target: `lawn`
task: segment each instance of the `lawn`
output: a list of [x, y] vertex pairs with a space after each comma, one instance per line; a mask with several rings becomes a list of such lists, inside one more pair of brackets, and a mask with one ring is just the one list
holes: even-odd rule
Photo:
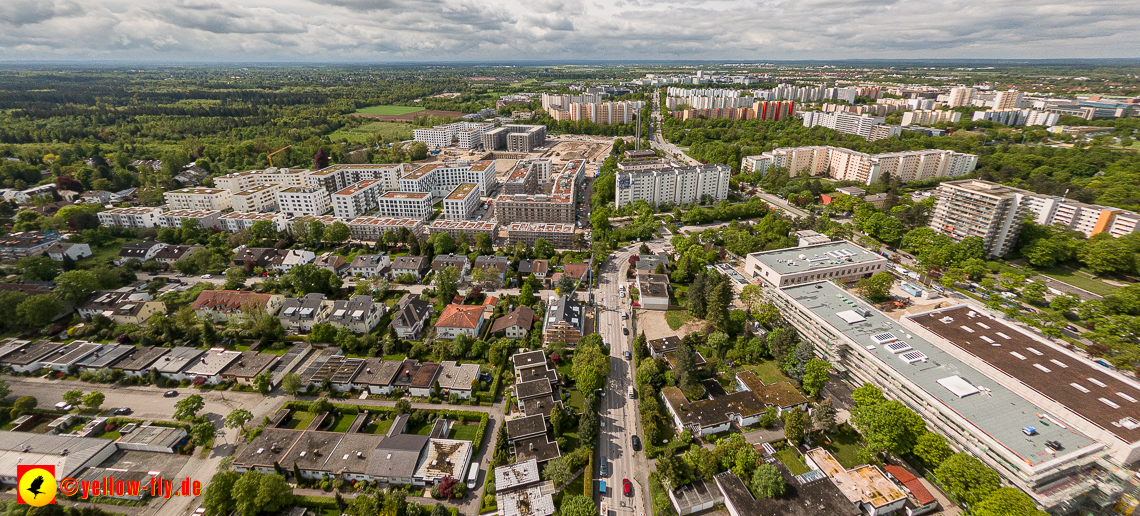
[[298, 430], [305, 430], [314, 419], [316, 415], [307, 411], [302, 411], [294, 410], [291, 415], [289, 422], [284, 425], [283, 428]]
[[776, 458], [782, 462], [790, 471], [794, 475], [799, 475], [809, 472], [810, 468], [807, 467], [798, 451], [795, 448], [787, 447], [775, 453]]
[[361, 114], [382, 115], [400, 115], [422, 111], [426, 108], [389, 105], [378, 105], [376, 106], [370, 106], [358, 109], [356, 112]]
[[576, 412], [582, 412], [584, 405], [584, 395], [576, 389], [571, 391], [570, 390], [569, 407]]
[[580, 495], [584, 493], [584, 482], [585, 476], [584, 474], [580, 474], [568, 484], [566, 488], [557, 492], [554, 497], [554, 507], [560, 507], [561, 505], [562, 498], [568, 493], [572, 495]]
[[339, 433], [347, 432], [358, 414], [343, 413], [342, 415], [338, 416], [332, 426], [325, 431], [331, 432], [341, 432]]
[[413, 435], [430, 435], [434, 424], [429, 422], [425, 422], [415, 427], [409, 427], [408, 432], [406, 433]]
[[114, 441], [121, 437], [121, 433], [118, 431], [112, 431], [110, 432], [106, 432], [99, 436], [99, 438], [106, 439]]
[[365, 429], [365, 433], [380, 434], [386, 434], [393, 423], [394, 419], [389, 419], [379, 420], [373, 419]]
[[1118, 291], [1118, 288], [1107, 284], [1099, 280], [1091, 278], [1080, 272], [1066, 267], [1060, 266], [1057, 267], [1038, 269], [1041, 274], [1096, 294], [1104, 296], [1112, 294]]
[[123, 238], [118, 238], [107, 242], [106, 246], [96, 247], [92, 248], [93, 256], [81, 259], [78, 263], [82, 264], [101, 263], [105, 263], [110, 262], [118, 258], [122, 246], [126, 243], [127, 239]]
[[472, 441], [472, 443], [475, 439], [479, 424], [457, 424], [452, 426], [449, 436], [450, 439]]
[[861, 442], [861, 437], [854, 429], [847, 425], [843, 425], [827, 435], [831, 443], [824, 446], [840, 463], [845, 468], [851, 469], [864, 463], [859, 457], [859, 451], [863, 449]]
[[687, 322], [691, 320], [691, 316], [685, 311], [673, 310], [671, 311], [667, 311], [665, 315], [666, 321], [669, 326], [672, 330], [678, 330]]
[[771, 360], [766, 360], [757, 365], [746, 366], [746, 369], [752, 370], [756, 374], [760, 380], [766, 384], [771, 384], [789, 380], [779, 369], [777, 363]]

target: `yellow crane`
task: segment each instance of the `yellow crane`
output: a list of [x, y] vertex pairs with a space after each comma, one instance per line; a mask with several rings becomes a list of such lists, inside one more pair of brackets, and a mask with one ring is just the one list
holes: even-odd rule
[[290, 146], [285, 147], [267, 155], [267, 158], [269, 162], [271, 168], [274, 167], [272, 160], [272, 156], [290, 148], [291, 148], [291, 144]]

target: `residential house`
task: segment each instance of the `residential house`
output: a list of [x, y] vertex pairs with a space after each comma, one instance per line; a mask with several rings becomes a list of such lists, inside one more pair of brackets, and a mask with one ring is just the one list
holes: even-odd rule
[[484, 322], [483, 306], [470, 305], [448, 304], [435, 325], [437, 338], [448, 340], [452, 339], [461, 334], [476, 338], [480, 335], [480, 331]]
[[168, 264], [173, 264], [182, 258], [190, 256], [194, 251], [204, 247], [202, 246], [172, 245], [168, 245], [157, 252], [154, 258], [157, 262]]
[[263, 373], [269, 372], [280, 358], [279, 356], [271, 353], [261, 353], [254, 351], [242, 352], [239, 358], [221, 373], [223, 381], [230, 381], [247, 386], [253, 387], [253, 378]]
[[42, 361], [45, 357], [52, 356], [53, 353], [63, 347], [65, 344], [44, 340], [40, 340], [22, 346], [11, 351], [0, 359], [0, 366], [11, 367], [15, 372], [24, 373], [33, 372], [42, 368]]
[[518, 441], [546, 435], [547, 429], [547, 421], [540, 415], [512, 419], [505, 422], [506, 426], [508, 441], [509, 444], [513, 444]]
[[552, 271], [550, 269], [548, 260], [541, 259], [537, 259], [533, 261], [531, 274], [544, 285], [548, 287], [551, 286], [551, 281]]
[[110, 317], [117, 307], [126, 303], [140, 303], [150, 301], [154, 298], [146, 290], [140, 291], [130, 286], [126, 286], [115, 290], [98, 290], [93, 292], [87, 302], [77, 308], [78, 314], [89, 321], [94, 315], [103, 315]]
[[654, 274], [658, 265], [662, 266], [667, 275], [670, 263], [669, 255], [666, 253], [659, 253], [655, 255], [651, 254], [645, 254], [639, 255], [639, 259], [636, 263], [636, 274]]
[[418, 340], [425, 324], [431, 319], [432, 305], [429, 301], [425, 301], [413, 294], [405, 294], [397, 303], [394, 309], [391, 326], [396, 332], [398, 338], [405, 340]]
[[325, 323], [330, 313], [331, 304], [326, 302], [326, 295], [319, 293], [311, 293], [299, 298], [286, 298], [282, 301], [281, 308], [277, 315], [282, 326], [287, 332], [298, 333], [309, 333], [314, 325]]
[[46, 355], [40, 359], [41, 367], [51, 369], [58, 372], [67, 372], [70, 368], [97, 351], [103, 345], [84, 341], [74, 341], [73, 343], [58, 349]]
[[519, 339], [524, 338], [533, 325], [535, 315], [533, 310], [525, 306], [519, 306], [507, 314], [495, 320], [490, 332], [496, 334], [502, 331], [505, 337], [513, 339]]
[[238, 351], [233, 351], [222, 348], [212, 348], [184, 370], [184, 375], [191, 380], [202, 378], [209, 385], [218, 385], [222, 380], [222, 372], [241, 357], [242, 353]]
[[393, 258], [390, 265], [392, 277], [398, 279], [402, 276], [407, 275], [411, 275], [415, 277], [417, 282], [422, 279], [429, 267], [429, 263], [426, 257], [420, 256], [401, 256]]
[[172, 349], [153, 364], [153, 368], [157, 370], [160, 375], [171, 380], [180, 381], [188, 379], [184, 372], [187, 369], [195, 365], [200, 357], [206, 353], [204, 350], [188, 347], [179, 346]]
[[427, 398], [432, 396], [433, 386], [439, 373], [440, 365], [436, 363], [420, 363], [415, 360], [405, 360], [402, 364], [392, 385], [396, 388], [403, 389], [414, 397], [422, 397]]
[[66, 256], [72, 260], [77, 260], [94, 255], [88, 243], [79, 243], [60, 240], [48, 245], [44, 251], [47, 256], [53, 260], [63, 262]]
[[166, 313], [166, 306], [162, 301], [154, 300], [146, 301], [128, 301], [117, 303], [113, 309], [102, 314], [108, 317], [116, 324], [131, 324], [139, 326], [145, 326], [150, 318], [157, 313]]
[[385, 254], [374, 254], [370, 255], [360, 255], [356, 256], [349, 267], [349, 273], [354, 276], [358, 276], [368, 278], [375, 276], [384, 276], [388, 271], [391, 264], [389, 255]]
[[217, 322], [226, 322], [243, 319], [246, 310], [251, 308], [264, 310], [268, 315], [276, 315], [283, 304], [284, 296], [276, 294], [263, 294], [247, 292], [224, 290], [208, 290], [202, 292], [193, 304], [192, 308], [199, 319]]
[[361, 334], [368, 333], [376, 325], [386, 312], [386, 305], [382, 302], [377, 302], [369, 295], [354, 295], [348, 300], [336, 300], [329, 303], [330, 307], [325, 316], [325, 321], [337, 327], [345, 328], [354, 333]]
[[509, 267], [510, 260], [506, 257], [502, 256], [483, 255], [476, 258], [472, 271], [477, 270], [482, 270], [484, 275], [483, 284], [492, 287], [500, 287], [504, 285], [506, 278], [506, 273]]
[[299, 265], [310, 264], [315, 260], [316, 256], [312, 251], [301, 249], [293, 249], [285, 251], [278, 251], [277, 255], [272, 259], [269, 268], [283, 273], [287, 273], [294, 267]]
[[140, 347], [127, 358], [123, 360], [116, 365], [116, 369], [121, 370], [125, 376], [132, 377], [138, 377], [146, 375], [150, 373], [151, 369], [158, 361], [170, 351], [168, 348], [156, 347]]
[[440, 364], [440, 372], [437, 380], [440, 385], [440, 397], [448, 397], [452, 394], [456, 394], [459, 399], [470, 399], [473, 392], [472, 383], [479, 377], [480, 367], [476, 364], [467, 364], [459, 365], [453, 361], [445, 361]]
[[563, 274], [579, 281], [586, 281], [589, 270], [589, 265], [582, 263], [570, 263], [563, 265]]
[[471, 264], [467, 257], [463, 255], [449, 254], [451, 255], [438, 255], [432, 260], [431, 271], [436, 272], [453, 265], [459, 272], [459, 278], [467, 277]]
[[663, 359], [667, 353], [671, 353], [677, 349], [681, 341], [680, 337], [674, 336], [668, 336], [663, 338], [650, 340], [647, 341], [647, 346], [651, 357], [657, 359]]
[[328, 270], [339, 276], [341, 276], [345, 269], [347, 264], [343, 256], [337, 255], [329, 252], [316, 256], [313, 263], [319, 268]]
[[670, 305], [669, 296], [669, 277], [663, 274], [643, 274], [639, 273], [636, 277], [636, 283], [638, 291], [640, 306], [645, 309], [660, 310], [668, 310]]
[[234, 250], [233, 263], [237, 266], [245, 266], [249, 263], [251, 267], [260, 267], [264, 269], [268, 269], [278, 254], [278, 250], [273, 248], [253, 248], [242, 246]]
[[403, 365], [402, 361], [386, 361], [380, 358], [373, 357], [365, 359], [364, 367], [354, 380], [355, 388], [365, 390], [372, 394], [387, 395], [393, 391], [395, 378]]
[[567, 295], [564, 295], [551, 302], [544, 319], [543, 338], [544, 343], [550, 343], [560, 341], [565, 341], [573, 347], [583, 335], [585, 324], [585, 311], [579, 303]]
[[725, 395], [690, 402], [678, 387], [665, 386], [661, 389], [660, 393], [665, 402], [665, 407], [679, 430], [691, 430], [694, 434], [703, 436], [728, 431], [732, 424], [743, 427], [756, 424], [765, 412], [765, 406], [752, 392], [740, 391]]
[[132, 345], [106, 344], [87, 357], [79, 361], [76, 365], [80, 371], [97, 371], [104, 368], [108, 368], [113, 366], [117, 363], [128, 359], [138, 348]]
[[118, 264], [134, 259], [143, 262], [154, 259], [157, 255], [167, 244], [160, 242], [149, 240], [144, 241], [128, 242], [120, 249]]
[[780, 415], [789, 410], [808, 410], [809, 400], [793, 385], [789, 382], [781, 382], [765, 385], [753, 371], [741, 371], [736, 374], [738, 390], [746, 390], [751, 392], [762, 402], [766, 405], [777, 407]]

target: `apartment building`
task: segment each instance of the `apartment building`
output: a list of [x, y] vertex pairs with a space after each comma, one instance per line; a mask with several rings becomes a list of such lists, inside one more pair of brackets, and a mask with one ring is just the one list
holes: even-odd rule
[[217, 210], [172, 210], [159, 215], [159, 225], [163, 227], [172, 228], [178, 228], [182, 227], [183, 222], [187, 220], [196, 220], [198, 229], [204, 229], [218, 227], [217, 219], [223, 213]]
[[[833, 366], [838, 379], [856, 387], [868, 382], [879, 388], [888, 399], [898, 399], [924, 419], [928, 430], [943, 435], [954, 449], [972, 454], [998, 472], [1004, 481], [1024, 491], [1041, 507], [1053, 514], [1097, 513], [1111, 506], [1121, 493], [1125, 473], [1111, 463], [1111, 447], [1080, 430], [1076, 418], [1064, 419], [1063, 413], [1020, 390], [1028, 391], [1038, 386], [1022, 387], [1004, 377], [993, 367], [958, 350], [912, 321], [896, 321], [827, 280], [771, 290], [770, 298], [791, 325], [816, 346], [816, 352]], [[1046, 343], [1028, 347], [1017, 346], [1016, 329], [991, 330], [999, 322], [981, 314], [982, 309], [960, 309], [954, 316], [934, 315], [947, 328], [958, 328], [970, 338], [1005, 343], [1000, 347], [975, 344], [969, 347], [977, 353], [1006, 357], [1003, 369], [1050, 381], [1040, 368], [1068, 370], [1035, 357], [1022, 362], [1017, 355], [1038, 356], [1051, 349]], [[1079, 394], [1079, 389], [1053, 381], [1049, 396]], [[1101, 413], [1112, 405], [1097, 400], [1094, 393], [1083, 410]], [[1132, 440], [1140, 428], [1115, 430]], [[1110, 385], [1102, 368], [1092, 377]], [[1099, 387], [1084, 378], [1080, 382]]]
[[443, 201], [443, 217], [450, 220], [467, 220], [471, 219], [480, 203], [480, 199], [476, 192], [477, 185], [470, 183], [465, 183], [457, 186]]
[[641, 101], [629, 101], [623, 102], [579, 103], [570, 103], [566, 109], [560, 109], [548, 110], [551, 117], [557, 120], [587, 120], [599, 124], [613, 124], [617, 123], [626, 124], [634, 122], [637, 112], [644, 108], [645, 103]]
[[995, 110], [1015, 110], [1021, 107], [1024, 97], [1024, 93], [1016, 90], [1010, 90], [997, 92], [994, 96], [992, 108]]
[[379, 182], [379, 188], [380, 192], [392, 191], [400, 189], [399, 180], [410, 168], [410, 164], [400, 163], [394, 164], [351, 164], [335, 165], [310, 173], [307, 178], [307, 185], [325, 188], [332, 194], [359, 182], [370, 180]]
[[1002, 257], [1012, 249], [1020, 232], [1022, 221], [1031, 216], [1032, 212], [1028, 208], [1029, 198], [1033, 197], [1029, 192], [987, 181], [975, 180], [943, 182], [937, 190], [937, 198], [930, 224], [936, 232], [948, 235], [956, 242], [968, 237], [981, 237], [987, 256]]
[[288, 221], [289, 231], [295, 234], [299, 224], [309, 224], [314, 221], [321, 223], [326, 227], [337, 222], [348, 224], [351, 219], [339, 217], [331, 215], [327, 215], [323, 216], [304, 216], [292, 218]]
[[617, 177], [616, 198], [618, 207], [633, 203], [639, 200], [645, 200], [651, 205], [671, 204], [676, 206], [692, 203], [712, 203], [727, 199], [731, 172], [731, 168], [722, 164], [714, 164], [691, 166], [679, 166], [671, 163], [647, 168], [628, 166], [624, 163], [619, 163]]
[[509, 152], [529, 153], [535, 148], [545, 146], [546, 130], [545, 125], [532, 125], [510, 124], [484, 132], [482, 136], [482, 145], [485, 150], [489, 151], [505, 149]]
[[251, 228], [253, 224], [259, 221], [269, 221], [275, 224], [278, 231], [286, 231], [290, 226], [288, 217], [284, 213], [274, 212], [259, 213], [255, 212], [230, 212], [217, 217], [215, 226], [228, 232], [234, 233]]
[[503, 193], [508, 195], [527, 194], [533, 194], [537, 192], [538, 188], [538, 175], [536, 170], [532, 167], [524, 164], [520, 160], [507, 177], [503, 184]]
[[257, 171], [244, 171], [224, 175], [213, 178], [214, 188], [224, 189], [234, 193], [240, 192], [258, 185]]
[[397, 231], [401, 228], [405, 228], [418, 238], [424, 235], [424, 218], [408, 218], [374, 217], [366, 216], [354, 219], [348, 223], [351, 235], [353, 239], [369, 242], [378, 242], [388, 230]]
[[956, 111], [944, 110], [915, 110], [904, 112], [901, 124], [903, 126], [918, 125], [922, 126], [933, 125], [939, 123], [955, 123], [960, 121], [961, 117], [961, 113]]
[[326, 189], [307, 186], [303, 187], [290, 187], [277, 193], [279, 211], [290, 217], [295, 217], [308, 215], [317, 216], [323, 215], [329, 211], [331, 204], [331, 198], [329, 193]]
[[278, 207], [277, 200], [277, 193], [286, 188], [282, 185], [276, 184], [260, 184], [239, 192], [232, 194], [231, 198], [234, 210], [240, 212], [263, 212], [276, 211]]
[[180, 209], [199, 210], [225, 210], [232, 209], [231, 190], [200, 187], [195, 187], [165, 192], [164, 199], [169, 209], [174, 210]]
[[974, 95], [976, 91], [974, 88], [962, 87], [951, 88], [947, 101], [947, 105], [952, 108], [955, 107], [970, 106]]
[[522, 242], [532, 246], [538, 238], [545, 239], [558, 249], [569, 249], [571, 245], [571, 240], [574, 233], [574, 226], [570, 224], [550, 223], [517, 222], [508, 226], [508, 243], [513, 245], [518, 242]]
[[762, 252], [749, 253], [745, 260], [745, 275], [754, 280], [761, 280], [765, 288], [779, 288], [792, 285], [823, 280], [850, 282], [869, 277], [876, 273], [886, 271], [889, 263], [886, 258], [848, 241], [840, 241]]
[[743, 107], [718, 107], [696, 108], [671, 112], [671, 116], [684, 120], [702, 118], [708, 119], [759, 120], [766, 120], [779, 121], [794, 115], [795, 111], [795, 101], [754, 101]]
[[406, 192], [426, 192], [431, 193], [433, 197], [440, 198], [447, 196], [460, 184], [469, 183], [477, 184], [478, 190], [478, 195], [482, 197], [487, 195], [495, 184], [495, 162], [491, 160], [470, 162], [466, 161], [456, 161], [426, 164], [406, 174], [400, 181], [400, 190]]
[[601, 103], [609, 94], [602, 92], [593, 93], [589, 91], [578, 95], [560, 94], [551, 94], [543, 93], [541, 96], [541, 103], [542, 109], [547, 111], [568, 109], [571, 104], [578, 103]]
[[460, 148], [469, 149], [477, 147], [483, 144], [482, 134], [495, 127], [491, 123], [457, 122], [451, 124], [437, 125], [432, 128], [414, 129], [414, 137], [415, 141], [425, 142], [429, 147], [447, 147], [454, 144]]
[[468, 242], [474, 242], [475, 235], [481, 233], [489, 236], [494, 241], [497, 236], [499, 224], [496, 220], [485, 221], [436, 219], [428, 227], [428, 232], [432, 235], [439, 233], [446, 233], [450, 235], [454, 238], [458, 238], [460, 234], [465, 234]]
[[377, 198], [377, 210], [379, 217], [412, 218], [427, 221], [432, 215], [432, 194], [425, 192], [392, 191], [384, 193]]
[[283, 188], [306, 186], [306, 179], [311, 170], [270, 167], [266, 169], [234, 173], [214, 178], [214, 187], [228, 190], [232, 193], [238, 193], [260, 185], [278, 185]]
[[538, 182], [546, 182], [551, 180], [553, 169], [553, 164], [551, 158], [534, 158], [521, 160], [516, 163], [516, 167], [523, 167], [524, 165], [530, 168], [536, 175]]
[[128, 208], [115, 208], [103, 211], [96, 214], [99, 221], [100, 225], [111, 227], [140, 228], [146, 228], [160, 226], [163, 213], [161, 208], [155, 207], [130, 207]]
[[331, 195], [332, 204], [335, 216], [350, 220], [377, 209], [379, 204], [378, 198], [382, 191], [382, 183], [378, 180], [363, 180]]
[[993, 110], [973, 112], [973, 121], [985, 120], [1009, 126], [1041, 126], [1052, 127], [1058, 123], [1061, 114], [1035, 110], [1007, 109], [1001, 110]]
[[544, 194], [527, 195], [522, 193], [513, 195], [499, 195], [494, 202], [494, 208], [495, 220], [501, 224], [510, 224], [516, 222], [539, 222], [573, 224], [575, 220], [574, 206], [571, 198], [561, 196], [557, 197]]
[[543, 321], [543, 342], [547, 344], [559, 341], [564, 341], [574, 346], [583, 335], [585, 327], [585, 312], [584, 307], [568, 295], [564, 295], [551, 302]]
[[873, 136], [882, 137], [882, 135], [873, 132], [875, 127], [884, 124], [885, 118], [866, 115], [859, 115], [841, 112], [829, 113], [816, 111], [803, 113], [803, 123], [804, 127], [822, 126], [846, 134], [854, 134], [873, 141]]
[[886, 172], [904, 182], [940, 177], [953, 177], [968, 174], [974, 170], [978, 159], [976, 155], [934, 149], [888, 153], [872, 155], [843, 148], [827, 146], [808, 146], [804, 147], [780, 148], [759, 155], [742, 158], [742, 169], [749, 172], [758, 170], [764, 173], [771, 167], [783, 167], [793, 177], [805, 169], [811, 176], [826, 176], [839, 180], [857, 181], [870, 185]]

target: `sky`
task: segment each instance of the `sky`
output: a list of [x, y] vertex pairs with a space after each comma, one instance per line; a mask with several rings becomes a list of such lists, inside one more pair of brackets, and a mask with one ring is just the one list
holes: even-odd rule
[[380, 62], [558, 60], [718, 60], [728, 61], [832, 59], [926, 59], [1140, 58], [1139, 1], [1127, 0], [547, 0], [0, 0], [0, 61], [101, 60], [179, 62]]

